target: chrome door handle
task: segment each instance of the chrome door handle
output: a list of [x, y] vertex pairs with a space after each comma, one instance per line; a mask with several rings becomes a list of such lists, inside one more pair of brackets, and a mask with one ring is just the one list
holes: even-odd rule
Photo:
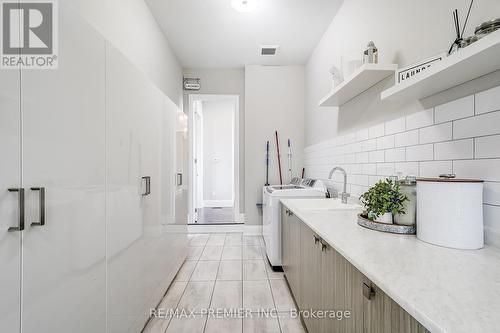
[[370, 300], [374, 298], [376, 294], [375, 289], [371, 286], [365, 283], [363, 283], [363, 293], [364, 297]]
[[38, 191], [39, 193], [39, 212], [40, 216], [39, 218], [39, 222], [35, 222], [31, 223], [31, 226], [44, 226], [45, 224], [45, 188], [43, 187], [32, 187], [31, 190], [34, 191]]
[[146, 196], [151, 194], [151, 177], [149, 176], [145, 176], [141, 178], [146, 181], [145, 182], [146, 187], [145, 191], [142, 195], [142, 196]]
[[23, 188], [9, 188], [8, 191], [11, 192], [17, 192], [18, 194], [19, 216], [19, 218], [18, 227], [10, 227], [7, 232], [22, 231], [23, 231], [25, 226], [25, 189]]

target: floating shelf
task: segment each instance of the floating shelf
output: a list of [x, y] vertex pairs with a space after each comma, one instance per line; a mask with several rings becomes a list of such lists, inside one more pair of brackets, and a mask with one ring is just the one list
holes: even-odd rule
[[421, 74], [400, 84], [394, 86], [382, 92], [381, 97], [382, 100], [396, 100], [401, 101], [418, 100], [426, 98], [469, 81], [490, 73], [500, 70], [500, 30], [485, 37], [473, 44], [451, 55]]
[[319, 106], [340, 106], [354, 98], [384, 79], [394, 74], [398, 66], [395, 64], [364, 64], [349, 77], [344, 80], [341, 84], [336, 87], [326, 96], [319, 102]]

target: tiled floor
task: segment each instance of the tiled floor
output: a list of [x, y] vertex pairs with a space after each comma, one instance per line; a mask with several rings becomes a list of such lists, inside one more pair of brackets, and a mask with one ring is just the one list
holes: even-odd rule
[[[228, 333], [240, 332], [247, 333], [301, 333], [305, 332], [299, 319], [291, 317], [290, 310], [296, 308], [282, 273], [272, 271], [265, 257], [263, 239], [258, 236], [246, 236], [236, 234], [189, 234], [190, 242], [188, 257], [159, 307], [166, 312], [172, 309], [194, 311], [194, 315], [189, 318], [178, 317], [162, 319], [154, 318], [143, 332], [148, 333], [176, 333], [180, 332], [199, 333], [207, 332]], [[202, 315], [205, 309], [250, 309], [253, 315], [236, 318]], [[258, 316], [256, 311], [263, 309], [277, 309], [278, 318]]]

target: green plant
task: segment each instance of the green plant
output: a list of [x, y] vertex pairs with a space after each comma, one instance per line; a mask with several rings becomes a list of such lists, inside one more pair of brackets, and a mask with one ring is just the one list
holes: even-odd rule
[[392, 213], [393, 215], [401, 214], [405, 214], [404, 203], [409, 200], [400, 190], [399, 184], [395, 181], [389, 179], [385, 179], [378, 182], [359, 198], [365, 207], [365, 214], [370, 219], [374, 220], [387, 213]]

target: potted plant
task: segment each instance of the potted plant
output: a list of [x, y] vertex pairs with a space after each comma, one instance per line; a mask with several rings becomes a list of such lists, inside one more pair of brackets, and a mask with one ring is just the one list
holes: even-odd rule
[[409, 199], [400, 190], [399, 184], [397, 182], [390, 179], [386, 179], [378, 182], [365, 193], [361, 195], [360, 200], [365, 207], [364, 215], [371, 220], [382, 223], [392, 224], [394, 216], [398, 214], [405, 214], [404, 203]]

